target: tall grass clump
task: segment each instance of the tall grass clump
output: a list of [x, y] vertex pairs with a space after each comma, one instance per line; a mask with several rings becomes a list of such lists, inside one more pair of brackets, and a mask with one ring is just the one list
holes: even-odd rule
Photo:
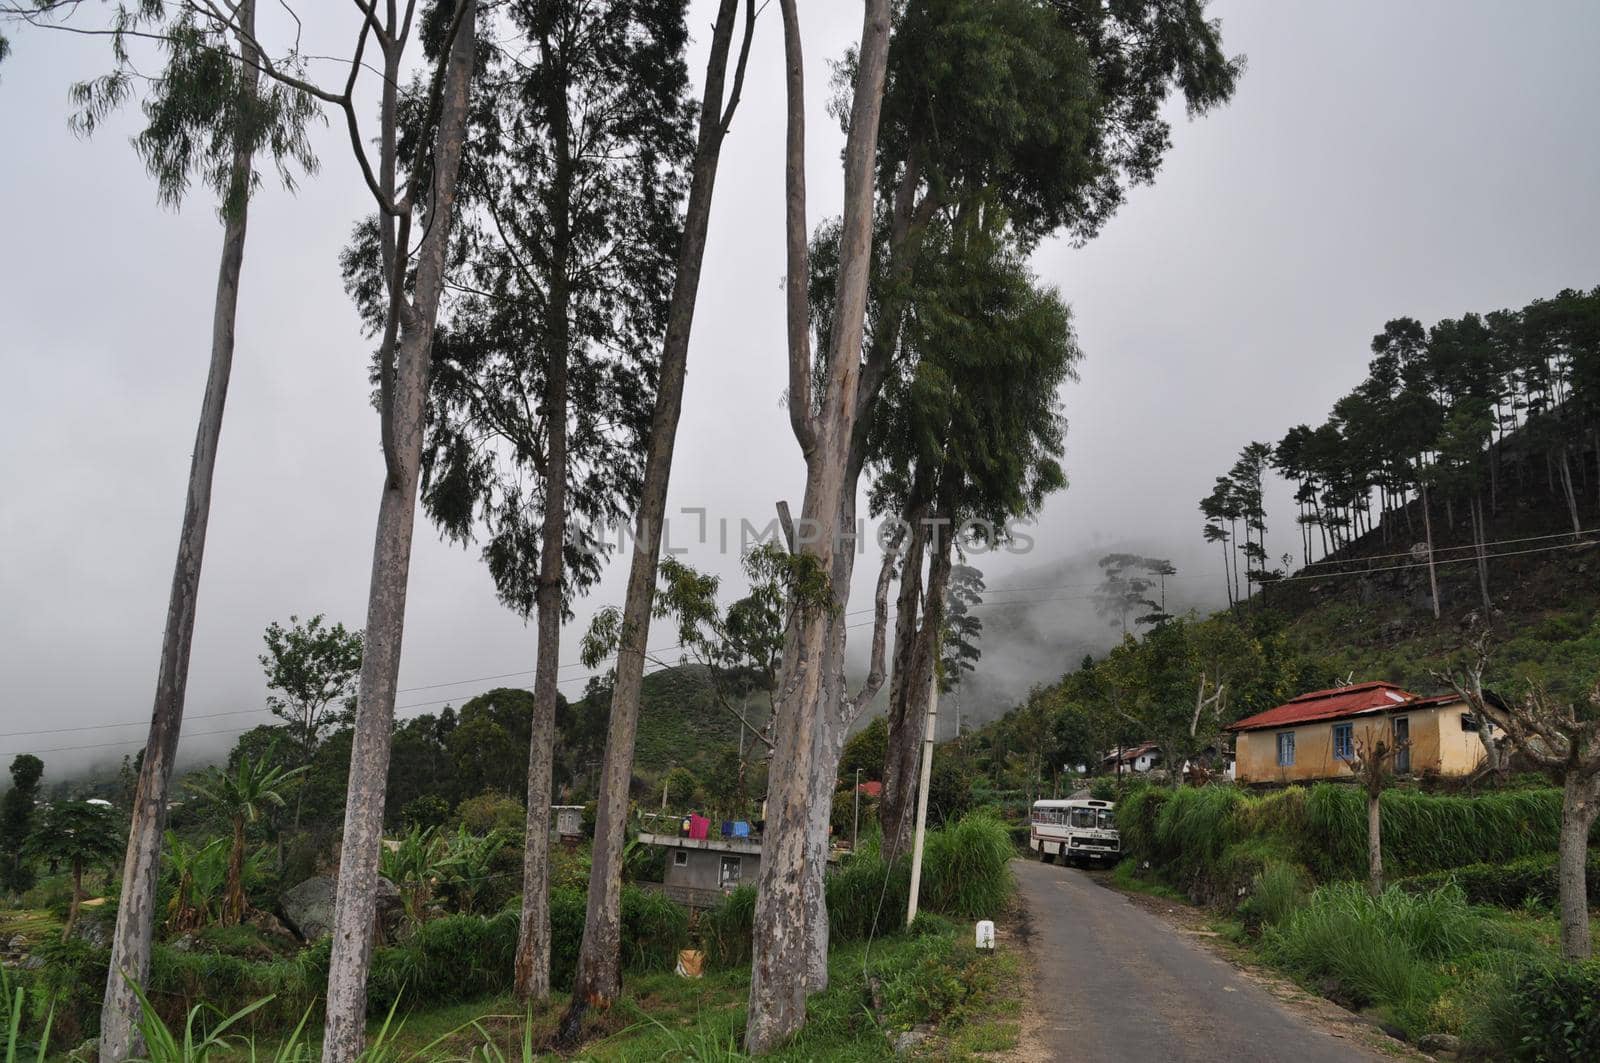
[[704, 949], [713, 967], [729, 969], [747, 965], [752, 958], [753, 927], [756, 891], [754, 885], [747, 884], [739, 887], [727, 896], [714, 908], [702, 914], [700, 921]]
[[863, 844], [860, 851], [849, 857], [826, 878], [826, 894], [831, 942], [840, 943], [865, 940], [870, 936], [895, 932], [902, 926], [909, 897], [910, 858], [903, 856], [890, 863], [885, 861], [880, 848], [874, 844]]
[[1215, 867], [1225, 848], [1239, 837], [1238, 813], [1246, 800], [1242, 792], [1227, 786], [1176, 789], [1161, 809], [1155, 824], [1155, 838], [1157, 850], [1172, 869], [1185, 879], [1199, 878], [1208, 868]]
[[1471, 911], [1460, 891], [1451, 885], [1419, 895], [1392, 888], [1377, 898], [1370, 897], [1359, 882], [1338, 882], [1318, 888], [1307, 903], [1264, 934], [1263, 948], [1269, 959], [1305, 978], [1333, 981], [1343, 1002], [1355, 1007], [1379, 1006], [1409, 1035], [1429, 1027], [1429, 1009], [1445, 985], [1441, 965], [1468, 953], [1512, 944], [1503, 931]]
[[1247, 925], [1258, 928], [1278, 926], [1305, 904], [1309, 894], [1309, 883], [1306, 874], [1298, 866], [1285, 861], [1271, 860], [1253, 877], [1247, 898], [1239, 910]]
[[1010, 898], [1014, 884], [1008, 863], [1014, 852], [1006, 826], [987, 813], [970, 813], [954, 824], [928, 835], [925, 844], [919, 906], [947, 915], [970, 918], [993, 918]]
[[627, 969], [639, 972], [660, 972], [673, 970], [680, 951], [689, 945], [689, 917], [685, 909], [659, 892], [624, 886], [621, 899], [622, 962]]

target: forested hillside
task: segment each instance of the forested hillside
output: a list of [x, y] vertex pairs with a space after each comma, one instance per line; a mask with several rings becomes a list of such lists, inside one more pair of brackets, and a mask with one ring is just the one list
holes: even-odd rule
[[[1129, 633], [1109, 652], [1042, 686], [975, 740], [996, 786], [1023, 786], [1050, 779], [1062, 764], [1089, 764], [1115, 742], [1157, 741], [1177, 756], [1204, 750], [1225, 724], [1309, 690], [1352, 681], [1387, 679], [1421, 692], [1439, 688], [1431, 673], [1452, 664], [1479, 630], [1489, 632], [1488, 685], [1514, 697], [1535, 682], [1563, 701], [1582, 700], [1600, 673], [1600, 539], [1600, 291], [1568, 290], [1520, 309], [1467, 315], [1426, 328], [1413, 319], [1391, 320], [1373, 340], [1370, 372], [1319, 427], [1293, 426], [1277, 444], [1251, 443], [1200, 504], [1203, 535], [1222, 555], [1215, 572], [1230, 605], [1208, 617], [1159, 608], [1147, 573], [1159, 561], [1133, 557], [1137, 569], [1104, 563], [1100, 598], [1128, 603]], [[1296, 487], [1295, 527], [1269, 526], [1267, 499], [1274, 474]]]

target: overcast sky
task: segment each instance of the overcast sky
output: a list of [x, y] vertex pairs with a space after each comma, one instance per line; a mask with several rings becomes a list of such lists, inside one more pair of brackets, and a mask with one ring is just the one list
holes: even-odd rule
[[[1085, 358], [1081, 382], [1065, 390], [1071, 487], [1046, 506], [1031, 557], [981, 560], [992, 586], [1037, 588], [1041, 563], [1121, 544], [1175, 558], [1188, 600], [1220, 597], [1220, 565], [1200, 541], [1196, 503], [1243, 444], [1316, 419], [1363, 374], [1369, 338], [1394, 315], [1432, 320], [1600, 283], [1600, 143], [1593, 116], [1600, 89], [1600, 5], [1588, 2], [1216, 2], [1227, 49], [1249, 63], [1233, 103], [1194, 123], [1174, 108], [1173, 147], [1154, 186], [1141, 188], [1090, 246], [1044, 245], [1034, 266], [1073, 305]], [[205, 365], [220, 226], [203, 194], [178, 213], [163, 210], [127, 142], [136, 115], [123, 115], [89, 142], [67, 131], [67, 84], [104, 68], [105, 41], [23, 30], [0, 73], [0, 358], [5, 400], [0, 430], [0, 756], [34, 749], [60, 771], [71, 757], [116, 758], [143, 742]], [[324, 170], [292, 196], [270, 186], [253, 203], [233, 368], [193, 654], [185, 750], [207, 752], [262, 718], [261, 631], [270, 620], [315, 613], [362, 625], [381, 467], [376, 416], [367, 404], [367, 343], [338, 281], [337, 255], [354, 221], [371, 208], [338, 126], [316, 136]], [[777, 498], [799, 499], [803, 469], [783, 412], [782, 42], [774, 10], [760, 22], [745, 99], [723, 155], [674, 472], [672, 504], [765, 524]], [[402, 715], [461, 700], [533, 665], [533, 630], [498, 605], [476, 551], [449, 546], [418, 524], [400, 687]], [[859, 33], [859, 4], [834, 0], [805, 7], [812, 222], [838, 211], [840, 135], [824, 112], [829, 62]], [[624, 566], [614, 565], [566, 633], [566, 660], [594, 607], [620, 600]], [[307, 49], [340, 54], [351, 23], [325, 12], [307, 23]], [[734, 576], [738, 560], [695, 542], [687, 519], [673, 527], [691, 562]], [[691, 71], [702, 73], [712, 4], [696, 0]], [[1282, 505], [1268, 544], [1288, 549], [1296, 536]], [[573, 663], [562, 689], [581, 692], [583, 668]]]

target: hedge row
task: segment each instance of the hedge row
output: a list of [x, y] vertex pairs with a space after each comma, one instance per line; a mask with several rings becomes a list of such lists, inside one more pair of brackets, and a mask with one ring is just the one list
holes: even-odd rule
[[[1482, 863], [1401, 879], [1395, 884], [1414, 892], [1431, 890], [1447, 883], [1453, 883], [1461, 889], [1470, 903], [1515, 908], [1532, 901], [1554, 906], [1559, 898], [1558, 871], [1558, 854], [1546, 853], [1500, 864]], [[1591, 850], [1587, 863], [1586, 883], [1590, 908], [1600, 907], [1600, 854]]]
[[[1118, 803], [1117, 815], [1125, 853], [1201, 900], [1216, 902], [1235, 899], [1267, 862], [1278, 858], [1300, 864], [1325, 881], [1363, 876], [1366, 865], [1366, 795], [1352, 786], [1324, 783], [1256, 795], [1228, 786], [1176, 789], [1151, 787], [1135, 790]], [[1487, 863], [1501, 864], [1545, 853], [1556, 847], [1560, 824], [1561, 791], [1545, 789], [1497, 792], [1471, 797], [1426, 794], [1408, 790], [1387, 790], [1381, 801], [1385, 867], [1397, 875], [1418, 875]]]
[[[511, 989], [518, 932], [518, 912], [512, 909], [493, 916], [451, 915], [427, 922], [402, 943], [374, 949], [367, 986], [369, 1015], [381, 1018], [399, 1001], [402, 1012], [408, 999], [433, 1005], [464, 1001]], [[148, 988], [151, 1001], [167, 1021], [179, 1023], [194, 1005], [202, 1001], [227, 1015], [269, 995], [273, 1001], [250, 1015], [251, 1028], [268, 1029], [294, 1025], [307, 1010], [318, 1005], [326, 989], [331, 944], [325, 938], [289, 958], [264, 962], [211, 951], [186, 951], [166, 944], [155, 947]], [[40, 950], [46, 961], [34, 999], [57, 1001], [57, 1019], [65, 1034], [83, 1037], [93, 1035], [108, 966], [108, 953], [78, 940]], [[622, 957], [625, 970], [640, 973], [670, 970], [680, 950], [690, 943], [689, 913], [666, 897], [629, 885], [622, 892]], [[584, 892], [558, 888], [551, 894], [552, 985], [561, 991], [571, 987], [585, 919]]]

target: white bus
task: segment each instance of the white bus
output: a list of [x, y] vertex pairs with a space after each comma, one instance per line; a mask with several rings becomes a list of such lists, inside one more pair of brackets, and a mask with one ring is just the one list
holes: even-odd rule
[[1042, 861], [1049, 863], [1060, 855], [1065, 863], [1085, 862], [1112, 864], [1120, 858], [1120, 837], [1115, 827], [1114, 802], [1099, 800], [1074, 798], [1038, 800], [1032, 807], [1029, 847], [1038, 853]]

